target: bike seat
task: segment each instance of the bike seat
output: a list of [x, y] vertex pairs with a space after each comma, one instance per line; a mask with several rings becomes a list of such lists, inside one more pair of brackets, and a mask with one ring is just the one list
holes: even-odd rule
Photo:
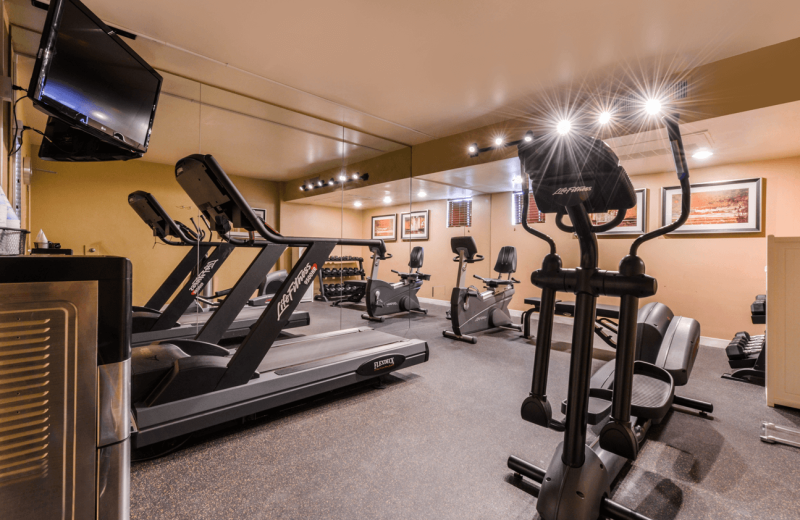
[[[477, 254], [477, 246], [473, 237], [471, 236], [458, 236], [454, 237], [451, 237], [451, 246], [452, 252], [458, 255], [463, 251], [464, 253], [464, 258], [466, 263], [473, 263], [485, 259], [482, 255]], [[455, 256], [454, 261], [458, 261], [460, 256]]]
[[417, 246], [412, 249], [410, 256], [410, 260], [408, 266], [412, 269], [417, 269], [421, 268], [423, 264], [424, 254], [424, 250], [421, 246]]
[[397, 273], [403, 281], [404, 280], [410, 279], [413, 281], [421, 280], [426, 281], [431, 279], [431, 275], [416, 272], [412, 273]]
[[515, 273], [517, 260], [516, 249], [512, 246], [503, 246], [499, 252], [494, 269], [498, 274], [510, 274]]

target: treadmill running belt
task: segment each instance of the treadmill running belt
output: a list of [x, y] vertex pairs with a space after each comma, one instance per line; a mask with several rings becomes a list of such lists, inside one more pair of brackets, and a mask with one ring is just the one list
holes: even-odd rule
[[[182, 315], [178, 321], [178, 325], [204, 325], [210, 318], [213, 312], [196, 312]], [[267, 307], [265, 306], [256, 307], [246, 306], [238, 314], [235, 321], [240, 321], [249, 320], [256, 321]]]
[[398, 342], [404, 339], [397, 336], [374, 330], [364, 329], [348, 333], [322, 337], [297, 338], [275, 343], [257, 369], [259, 373], [267, 372], [320, 360], [330, 357]]

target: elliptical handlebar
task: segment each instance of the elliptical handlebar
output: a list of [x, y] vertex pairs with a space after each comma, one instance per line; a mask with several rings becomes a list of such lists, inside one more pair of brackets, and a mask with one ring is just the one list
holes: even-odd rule
[[533, 133], [529, 131], [526, 134], [526, 139], [530, 137], [529, 141], [524, 140], [519, 141], [517, 145], [520, 162], [522, 181], [523, 205], [521, 223], [524, 229], [531, 234], [545, 241], [550, 247], [550, 254], [556, 254], [556, 248], [554, 240], [548, 235], [532, 228], [528, 223], [528, 218], [530, 195], [530, 178], [526, 169], [520, 152], [527, 148], [533, 147], [535, 141]]
[[679, 218], [674, 222], [638, 237], [631, 246], [630, 255], [635, 257], [639, 247], [645, 242], [674, 231], [680, 227], [688, 220], [691, 209], [691, 189], [689, 181], [689, 172], [677, 116], [664, 116], [662, 120], [666, 127], [675, 165], [676, 173], [680, 181], [681, 193], [681, 213]]

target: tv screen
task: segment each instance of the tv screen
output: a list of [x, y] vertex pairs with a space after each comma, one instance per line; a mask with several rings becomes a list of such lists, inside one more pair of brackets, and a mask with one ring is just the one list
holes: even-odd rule
[[28, 94], [36, 106], [48, 114], [105, 141], [130, 150], [143, 153], [147, 150], [151, 130], [163, 78], [128, 46], [105, 24], [78, 0], [53, 0], [50, 5]]

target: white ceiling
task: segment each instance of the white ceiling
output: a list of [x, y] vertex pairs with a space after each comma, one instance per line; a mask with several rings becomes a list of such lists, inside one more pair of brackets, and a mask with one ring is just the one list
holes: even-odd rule
[[[690, 169], [761, 160], [800, 156], [800, 101], [792, 103], [680, 125]], [[323, 205], [353, 207], [354, 201], [361, 201], [363, 209], [401, 204], [408, 204], [412, 201], [463, 198], [481, 194], [520, 190], [521, 186], [512, 182], [520, 173], [519, 160], [515, 157], [507, 159], [415, 177], [411, 186], [408, 179], [303, 198], [302, 203]], [[622, 160], [622, 164], [630, 175], [673, 171], [674, 165], [664, 129], [606, 140], [621, 158], [626, 154], [646, 152], [650, 157]], [[690, 155], [702, 148], [710, 150], [715, 154], [706, 159], [695, 159]], [[383, 197], [391, 196], [392, 202], [384, 203]], [[420, 197], [419, 191], [425, 192], [425, 197]]]
[[[746, 52], [800, 36], [800, 3], [796, 0], [706, 0], [673, 0], [669, 2], [632, 0], [555, 2], [454, 0], [387, 2], [364, 0], [286, 2], [193, 0], [138, 0], [134, 2], [84, 0], [107, 23], [144, 35], [131, 44], [155, 67], [295, 111], [403, 143], [414, 144], [527, 113], [532, 99], [543, 87], [579, 80], [596, 68], [623, 67], [634, 72], [659, 60], [666, 68], [682, 68]], [[27, 0], [10, 0], [6, 3], [11, 22], [33, 28], [41, 27], [45, 12], [34, 9]]]

